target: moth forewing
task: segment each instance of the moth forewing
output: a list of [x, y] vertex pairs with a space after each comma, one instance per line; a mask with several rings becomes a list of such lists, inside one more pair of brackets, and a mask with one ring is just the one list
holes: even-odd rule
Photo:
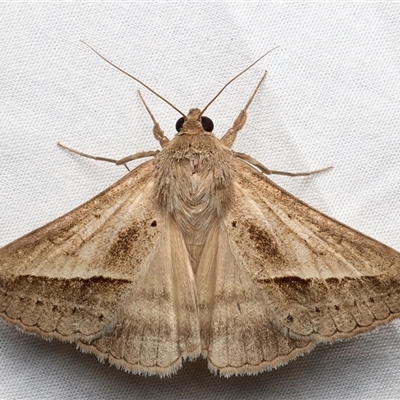
[[108, 189], [69, 213], [0, 249], [0, 317], [25, 331], [45, 337], [75, 342], [79, 347], [129, 372], [165, 376], [178, 371], [184, 359], [196, 359], [201, 354], [207, 358], [210, 370], [224, 375], [253, 374], [279, 366], [310, 350], [318, 343], [349, 337], [372, 329], [400, 316], [400, 253], [326, 216], [287, 193], [267, 178], [265, 174], [306, 175], [317, 172], [295, 174], [270, 170], [248, 155], [230, 150], [246, 119], [246, 111], [265, 75], [232, 126], [220, 140], [215, 136], [203, 113], [215, 98], [203, 110], [193, 109], [186, 115], [173, 106], [183, 117], [174, 140], [168, 140], [145, 103], [154, 124], [153, 133], [162, 149], [137, 153], [119, 160], [93, 156], [61, 146], [83, 156], [120, 165], [139, 158], [151, 157]]

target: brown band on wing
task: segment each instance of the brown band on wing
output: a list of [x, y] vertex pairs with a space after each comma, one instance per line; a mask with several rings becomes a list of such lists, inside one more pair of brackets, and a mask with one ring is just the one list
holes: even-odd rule
[[275, 317], [274, 321], [278, 328], [294, 337], [300, 337], [318, 341], [328, 341], [342, 337], [347, 337], [370, 330], [400, 315], [400, 278], [384, 275], [355, 277], [319, 279], [315, 278], [304, 279], [295, 276], [277, 277], [270, 279], [261, 279], [256, 282], [265, 297], [271, 312]]
[[95, 276], [87, 279], [77, 278], [66, 279], [27, 275], [22, 275], [15, 277], [0, 278], [0, 313], [5, 320], [14, 324], [21, 326], [24, 330], [40, 334], [49, 338], [54, 337], [64, 340], [74, 340], [78, 338], [94, 337], [116, 318], [120, 305], [120, 295], [128, 290], [131, 284], [129, 280]]

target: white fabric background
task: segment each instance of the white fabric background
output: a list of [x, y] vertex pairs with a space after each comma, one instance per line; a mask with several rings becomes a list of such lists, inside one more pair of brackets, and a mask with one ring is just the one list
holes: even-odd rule
[[[281, 178], [275, 180], [297, 196], [332, 216], [400, 250], [400, 176], [400, 21], [398, 4], [376, 3], [345, 4], [217, 3], [71, 4], [0, 4], [0, 11], [0, 200], [0, 246], [59, 216], [87, 200], [125, 174], [125, 168], [79, 158], [56, 147], [57, 140], [91, 154], [119, 158], [139, 151], [158, 149], [158, 144], [152, 136], [152, 123], [136, 94], [139, 85], [108, 65], [79, 41], [85, 40], [123, 68], [139, 77], [185, 112], [192, 106], [204, 106], [227, 81], [262, 54], [276, 45], [281, 46], [230, 87], [206, 113], [214, 120], [216, 134], [221, 135], [228, 129], [253, 90], [264, 69], [269, 71], [268, 79], [250, 108], [248, 122], [238, 138], [234, 148], [252, 156], [271, 168], [292, 171], [310, 170], [333, 164], [335, 168], [330, 172], [308, 178]], [[187, 363], [178, 374], [168, 379], [134, 376], [99, 363], [93, 355], [82, 354], [69, 344], [44, 341], [0, 322], [0, 399], [7, 399], [206, 398], [223, 399], [400, 398], [400, 324], [396, 322], [365, 336], [332, 345], [321, 345], [311, 353], [277, 370], [252, 377], [220, 378], [208, 373], [205, 361]], [[177, 113], [145, 90], [141, 90], [169, 138], [173, 136]]]

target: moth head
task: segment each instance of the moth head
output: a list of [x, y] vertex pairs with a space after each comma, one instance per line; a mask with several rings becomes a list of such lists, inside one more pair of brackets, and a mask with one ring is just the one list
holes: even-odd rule
[[202, 113], [200, 109], [195, 108], [190, 110], [187, 116], [179, 118], [176, 123], [176, 129], [179, 135], [185, 134], [194, 135], [199, 134], [204, 132], [212, 132], [214, 127], [211, 119], [202, 115]]

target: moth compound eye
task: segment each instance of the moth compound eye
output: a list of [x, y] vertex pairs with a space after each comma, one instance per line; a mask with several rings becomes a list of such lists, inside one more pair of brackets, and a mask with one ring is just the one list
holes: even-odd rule
[[178, 119], [176, 123], [176, 131], [179, 132], [180, 132], [183, 126], [184, 121], [184, 117], [182, 117]]
[[213, 122], [210, 118], [206, 117], [201, 117], [201, 121], [203, 129], [207, 132], [212, 132], [214, 128], [214, 126]]

